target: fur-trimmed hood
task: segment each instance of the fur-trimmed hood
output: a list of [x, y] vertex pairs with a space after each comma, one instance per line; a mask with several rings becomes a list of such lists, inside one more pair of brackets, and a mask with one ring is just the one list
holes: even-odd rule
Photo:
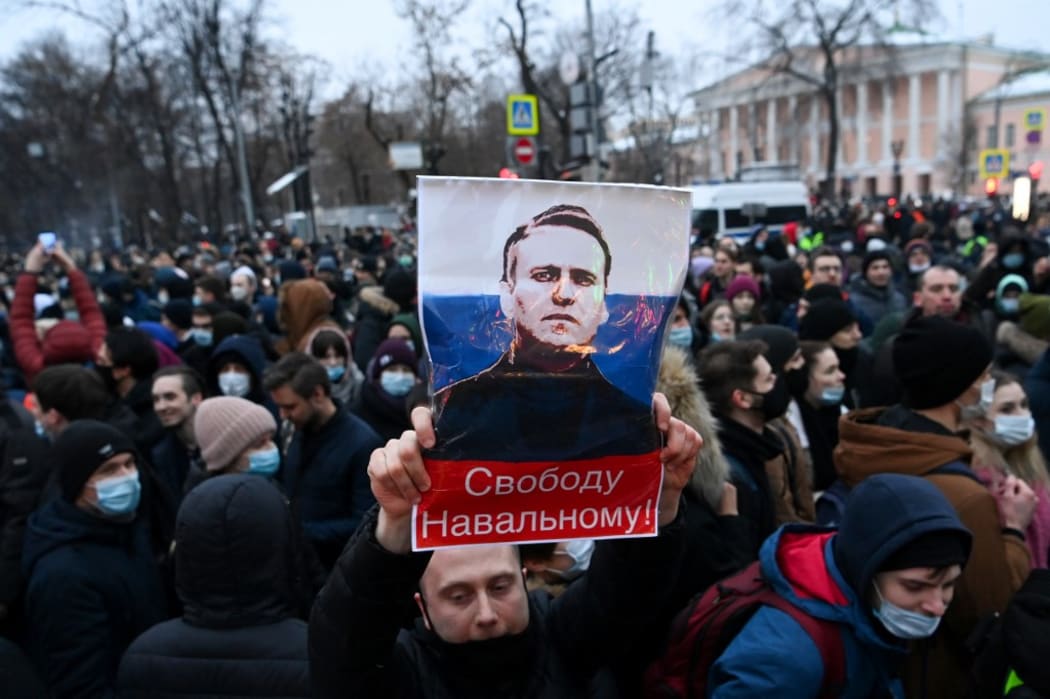
[[375, 285], [363, 287], [359, 292], [359, 298], [361, 302], [372, 306], [382, 313], [388, 316], [392, 316], [400, 312], [401, 308], [399, 304], [385, 295], [381, 286]]
[[729, 478], [729, 465], [723, 455], [718, 434], [718, 424], [700, 387], [697, 373], [683, 350], [675, 346], [666, 345], [663, 352], [655, 391], [664, 393], [670, 405], [672, 415], [694, 428], [705, 441], [697, 459], [697, 466], [692, 476], [691, 485], [696, 495], [704, 500], [716, 511], [722, 498], [724, 484]]

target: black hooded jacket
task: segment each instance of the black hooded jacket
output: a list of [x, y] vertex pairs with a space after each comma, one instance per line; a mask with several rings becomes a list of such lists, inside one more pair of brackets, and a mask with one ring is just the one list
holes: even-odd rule
[[44, 506], [30, 517], [23, 552], [23, 566], [29, 582], [26, 598], [27, 623], [30, 633], [30, 651], [53, 697], [85, 697], [112, 696], [120, 655], [137, 634], [165, 617], [165, 597], [151, 550], [146, 524], [141, 517], [130, 523], [119, 523], [89, 514], [61, 498]]
[[156, 625], [134, 641], [121, 663], [118, 685], [122, 697], [245, 697], [250, 696], [311, 697], [307, 657], [307, 627], [303, 621], [294, 618], [294, 532], [284, 496], [266, 479], [253, 475], [227, 475], [209, 479], [188, 494], [179, 513], [176, 543], [177, 592], [184, 607], [183, 617]]

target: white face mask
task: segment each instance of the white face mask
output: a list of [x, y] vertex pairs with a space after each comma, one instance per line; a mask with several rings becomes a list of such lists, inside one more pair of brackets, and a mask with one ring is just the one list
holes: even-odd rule
[[248, 295], [248, 291], [245, 287], [239, 286], [233, 286], [230, 290], [230, 294], [232, 298], [236, 301], [242, 301], [246, 299]]
[[1035, 430], [1035, 421], [1029, 413], [1024, 415], [998, 415], [994, 421], [994, 436], [1005, 445], [1014, 446], [1022, 444], [1031, 439]]
[[250, 376], [236, 371], [229, 371], [218, 374], [218, 382], [220, 389], [224, 395], [238, 397], [242, 398], [247, 396], [250, 390]]

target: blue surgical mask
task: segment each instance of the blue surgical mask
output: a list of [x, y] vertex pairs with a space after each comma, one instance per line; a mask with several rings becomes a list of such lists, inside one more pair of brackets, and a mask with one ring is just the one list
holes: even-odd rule
[[339, 365], [341, 366], [331, 366], [327, 367], [327, 373], [330, 381], [337, 382], [341, 380], [344, 375], [346, 370], [345, 366]]
[[253, 452], [249, 454], [249, 462], [248, 473], [259, 475], [269, 478], [273, 476], [277, 471], [280, 465], [280, 455], [276, 446], [265, 450]]
[[141, 486], [137, 471], [129, 475], [110, 478], [98, 481], [95, 485], [99, 510], [108, 515], [125, 515], [136, 511], [141, 498]]
[[1034, 420], [1030, 414], [1024, 415], [1000, 415], [995, 418], [994, 434], [997, 439], [1008, 446], [1015, 446], [1025, 443], [1033, 436], [1035, 428]]
[[194, 328], [191, 332], [196, 344], [202, 347], [210, 347], [213, 341], [213, 331], [210, 329], [198, 328]]
[[594, 541], [589, 539], [566, 542], [564, 553], [572, 559], [573, 563], [569, 568], [563, 570], [546, 567], [546, 571], [566, 581], [571, 581], [581, 576], [587, 571], [594, 548]]
[[764, 250], [766, 246], [766, 242], [764, 241], [755, 241], [754, 246], [756, 250], [760, 252]]
[[1015, 314], [1019, 312], [1019, 307], [1020, 299], [1015, 297], [1013, 298], [1002, 298], [998, 301], [999, 309], [1005, 314]]
[[668, 338], [671, 344], [681, 347], [690, 348], [693, 337], [693, 332], [691, 326], [683, 326], [681, 327], [671, 327]]
[[712, 332], [710, 335], [710, 341], [714, 343], [721, 342], [723, 339], [721, 335], [717, 333]]
[[1010, 253], [1003, 256], [1002, 261], [1004, 267], [1013, 270], [1019, 269], [1024, 264], [1024, 253]]
[[415, 383], [415, 379], [414, 375], [402, 372], [386, 371], [380, 376], [380, 383], [383, 390], [390, 395], [396, 397], [402, 397], [408, 394], [411, 390]]
[[192, 298], [192, 304], [195, 308], [202, 305], [202, 298], [198, 295], [194, 295]]
[[251, 380], [249, 375], [234, 371], [228, 371], [219, 374], [218, 379], [219, 388], [225, 396], [231, 396], [243, 398], [249, 394], [250, 390]]
[[874, 616], [879, 620], [889, 633], [898, 638], [908, 640], [927, 638], [933, 635], [938, 627], [941, 617], [937, 616], [931, 616], [906, 610], [890, 603], [884, 598], [876, 585], [875, 589], [881, 603], [877, 609], [873, 609]]
[[832, 387], [823, 389], [820, 400], [821, 404], [825, 406], [832, 406], [841, 404], [845, 393], [845, 389], [844, 385], [839, 387]]

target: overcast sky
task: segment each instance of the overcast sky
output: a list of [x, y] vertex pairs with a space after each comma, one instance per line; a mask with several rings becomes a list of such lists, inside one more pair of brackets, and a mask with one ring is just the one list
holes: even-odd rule
[[[338, 86], [352, 81], [363, 70], [382, 72], [398, 69], [413, 46], [409, 23], [397, 17], [392, 0], [271, 0], [275, 21], [271, 30], [301, 52], [320, 56], [331, 66], [326, 94], [339, 93]], [[1050, 0], [939, 0], [944, 23], [939, 32], [944, 38], [973, 37], [992, 31], [997, 44], [1014, 48], [1046, 50], [1046, 21], [1050, 12]], [[657, 48], [677, 56], [706, 43], [714, 52], [732, 52], [732, 33], [721, 27], [712, 27], [706, 9], [712, 2], [682, 2], [678, 0], [647, 0], [639, 2], [642, 19], [656, 35]], [[80, 21], [57, 16], [54, 11], [38, 9], [16, 10], [17, 0], [0, 0], [0, 60], [7, 60], [27, 41], [57, 27], [87, 43], [98, 39], [93, 29]], [[501, 16], [513, 17], [513, 0], [473, 0], [469, 14], [459, 31], [464, 45], [477, 46], [493, 35], [495, 20]], [[560, 22], [582, 21], [585, 0], [550, 0], [549, 5]], [[591, 0], [596, 13], [609, 4], [603, 0]], [[93, 0], [81, 0], [82, 6], [90, 9]], [[633, 0], [619, 0], [621, 7]]]

